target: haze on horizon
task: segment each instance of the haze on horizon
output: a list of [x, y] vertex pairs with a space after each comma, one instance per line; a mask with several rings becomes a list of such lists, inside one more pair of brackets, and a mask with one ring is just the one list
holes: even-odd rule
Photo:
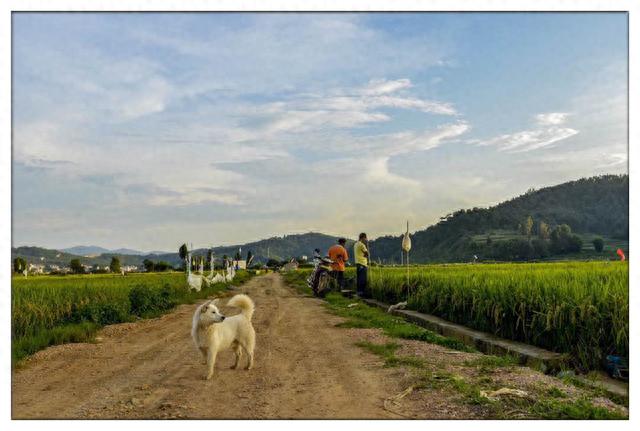
[[351, 237], [364, 230], [372, 237], [401, 233], [408, 218], [412, 230], [424, 228], [455, 209], [494, 205], [528, 190], [595, 175], [627, 173], [627, 13], [488, 13], [290, 14], [13, 13], [13, 244], [61, 248], [79, 245], [172, 251], [185, 241], [197, 247], [237, 244], [278, 235], [312, 231]]

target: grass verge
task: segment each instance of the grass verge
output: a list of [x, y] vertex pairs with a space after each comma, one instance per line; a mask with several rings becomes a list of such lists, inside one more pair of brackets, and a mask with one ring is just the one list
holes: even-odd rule
[[[442, 336], [433, 332], [408, 322], [401, 318], [389, 314], [377, 308], [369, 306], [355, 298], [346, 298], [339, 294], [331, 292], [325, 298], [325, 305], [332, 313], [348, 319], [337, 326], [347, 328], [377, 328], [382, 329], [386, 336], [405, 339], [419, 340], [443, 346], [451, 349], [468, 352], [475, 352], [475, 350], [458, 340]], [[285, 282], [302, 293], [307, 294], [312, 293], [306, 284], [307, 271], [298, 271], [284, 274]]]
[[[613, 410], [593, 404], [592, 399], [602, 394], [593, 390], [587, 391], [580, 397], [572, 399], [560, 389], [555, 387], [544, 387], [525, 397], [506, 396], [497, 398], [488, 396], [492, 391], [499, 389], [491, 375], [501, 369], [518, 366], [518, 359], [512, 356], [484, 355], [462, 363], [462, 367], [473, 367], [477, 369], [477, 376], [470, 377], [440, 370], [433, 370], [426, 357], [402, 356], [396, 354], [401, 345], [396, 342], [378, 344], [367, 341], [358, 341], [356, 345], [383, 358], [385, 367], [406, 366], [412, 371], [413, 390], [440, 390], [451, 393], [460, 402], [482, 409], [484, 417], [496, 419], [628, 419], [621, 411]], [[466, 352], [474, 352], [472, 348], [457, 340], [444, 337], [388, 314], [377, 308], [369, 306], [356, 299], [349, 299], [335, 293], [329, 293], [326, 298], [325, 306], [333, 313], [347, 319], [339, 327], [360, 328], [379, 328], [388, 336], [393, 338], [419, 340]], [[284, 275], [285, 281], [300, 292], [306, 294], [312, 294], [306, 283], [307, 272], [298, 271]], [[628, 406], [623, 400], [616, 400], [609, 398], [617, 404]]]

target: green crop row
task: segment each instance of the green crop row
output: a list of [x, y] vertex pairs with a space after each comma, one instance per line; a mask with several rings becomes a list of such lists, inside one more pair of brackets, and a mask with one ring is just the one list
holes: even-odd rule
[[370, 294], [376, 299], [389, 303], [407, 300], [409, 308], [441, 317], [450, 321], [510, 339], [524, 342], [558, 352], [569, 353], [575, 367], [583, 369], [594, 369], [602, 367], [606, 355], [611, 354], [628, 357], [629, 341], [629, 270], [627, 262], [560, 262], [527, 264], [474, 264], [430, 265], [405, 268], [374, 267], [369, 269]]
[[[102, 325], [129, 321], [136, 317], [149, 317], [156, 316], [173, 308], [178, 304], [185, 303], [209, 296], [227, 287], [227, 283], [219, 283], [198, 292], [190, 291], [187, 286], [184, 273], [150, 273], [148, 274], [129, 274], [125, 276], [108, 274], [104, 275], [52, 276], [43, 276], [24, 278], [14, 278], [12, 282], [12, 350], [14, 361], [22, 358], [52, 344], [83, 340]], [[238, 271], [232, 283], [236, 285], [245, 281], [252, 275], [247, 271]]]

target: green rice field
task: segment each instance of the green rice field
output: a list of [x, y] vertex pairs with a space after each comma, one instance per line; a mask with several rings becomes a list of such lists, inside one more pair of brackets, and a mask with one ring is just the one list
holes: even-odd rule
[[[196, 292], [188, 290], [183, 272], [168, 273], [149, 273], [120, 275], [104, 274], [54, 276], [14, 277], [12, 281], [12, 355], [14, 362], [50, 345], [71, 342], [87, 341], [102, 325], [131, 321], [138, 317], [154, 317], [172, 309], [178, 304], [189, 302], [209, 296], [226, 288], [228, 283], [220, 283]], [[248, 271], [238, 271], [231, 284], [241, 284], [252, 276]]]
[[602, 261], [586, 262], [567, 262], [520, 264], [463, 264], [415, 266], [408, 268], [372, 267], [369, 271], [369, 284], [371, 297], [391, 304], [407, 299], [409, 308], [441, 317], [450, 321], [510, 339], [524, 342], [558, 352], [568, 353], [575, 367], [585, 370], [601, 368], [607, 354], [614, 354], [628, 358], [629, 344], [629, 262]]

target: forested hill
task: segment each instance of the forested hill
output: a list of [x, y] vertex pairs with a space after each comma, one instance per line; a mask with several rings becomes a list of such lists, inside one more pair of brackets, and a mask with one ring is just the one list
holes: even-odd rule
[[[524, 194], [489, 208], [462, 209], [446, 216], [438, 223], [412, 235], [413, 248], [411, 254], [413, 262], [466, 260], [474, 252], [470, 242], [481, 233], [490, 236], [493, 231], [512, 231], [517, 233], [519, 225], [530, 215], [533, 219], [535, 228], [541, 220], [552, 228], [561, 224], [568, 224], [574, 232], [582, 234], [595, 234], [628, 241], [629, 211], [629, 198], [628, 175], [605, 175], [586, 178], [536, 190], [529, 190]], [[400, 260], [400, 237], [387, 236], [376, 239], [371, 245], [375, 260], [379, 258], [384, 262], [395, 262]]]
[[[337, 243], [337, 237], [315, 232], [308, 232], [310, 233], [286, 235], [281, 237], [274, 237], [239, 245], [218, 247], [214, 247], [213, 250], [218, 257], [226, 254], [231, 257], [241, 248], [243, 257], [246, 257], [247, 252], [251, 251], [254, 256], [256, 262], [266, 262], [268, 258], [279, 260], [283, 260], [295, 257], [306, 256], [311, 259], [314, 249], [319, 248], [324, 253], [333, 245]], [[354, 243], [352, 240], [348, 240], [347, 246]], [[202, 254], [207, 250], [199, 250], [198, 253]]]

